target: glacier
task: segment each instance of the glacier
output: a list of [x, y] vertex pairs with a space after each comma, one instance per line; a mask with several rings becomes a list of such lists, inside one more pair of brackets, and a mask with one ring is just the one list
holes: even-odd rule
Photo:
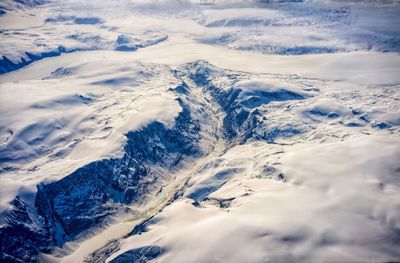
[[251, 0], [179, 1], [168, 0], [156, 1], [7, 1], [0, 4], [0, 211], [0, 262], [333, 262], [388, 262], [400, 260], [400, 172], [400, 54], [400, 4], [396, 1], [346, 1], [330, 0], [262, 1]]

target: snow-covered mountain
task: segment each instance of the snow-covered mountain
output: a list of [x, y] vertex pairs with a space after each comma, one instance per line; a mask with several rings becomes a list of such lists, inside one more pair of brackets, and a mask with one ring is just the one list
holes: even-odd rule
[[400, 90], [399, 21], [400, 5], [395, 1], [366, 1], [355, 3], [338, 1], [55, 1], [8, 9], [1, 17], [0, 106], [0, 253], [2, 262], [330, 262], [382, 262], [400, 260], [400, 176]]
[[31, 8], [40, 5], [44, 4], [49, 1], [43, 0], [2, 0], [0, 3], [0, 15], [3, 15], [7, 13], [8, 12], [16, 11], [22, 9]]

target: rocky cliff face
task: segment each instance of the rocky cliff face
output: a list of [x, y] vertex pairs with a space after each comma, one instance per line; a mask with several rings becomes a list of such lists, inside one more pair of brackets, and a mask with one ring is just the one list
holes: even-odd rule
[[[60, 224], [62, 231], [63, 240], [73, 237], [99, 223], [107, 216], [116, 212], [119, 206], [144, 201], [147, 193], [151, 190], [164, 175], [154, 167], [161, 167], [166, 170], [176, 167], [184, 157], [199, 154], [196, 145], [200, 128], [196, 121], [191, 119], [190, 112], [185, 105], [181, 102], [183, 110], [176, 120], [175, 126], [171, 129], [166, 128], [161, 122], [154, 122], [139, 131], [131, 132], [127, 134], [128, 141], [124, 149], [124, 156], [120, 159], [101, 160], [90, 164], [79, 169], [70, 175], [59, 181], [46, 185], [39, 185], [36, 201], [36, 205], [40, 213], [52, 221], [52, 225]], [[58, 234], [58, 229], [54, 229], [54, 235]]]

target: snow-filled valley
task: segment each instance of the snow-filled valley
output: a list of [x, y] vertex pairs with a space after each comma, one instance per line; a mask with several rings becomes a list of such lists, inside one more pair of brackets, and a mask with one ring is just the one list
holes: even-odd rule
[[7, 262], [378, 262], [400, 262], [400, 5], [398, 1], [281, 0], [277, 1], [235, 0], [86, 1], [4, 0], [0, 5], [0, 262]]

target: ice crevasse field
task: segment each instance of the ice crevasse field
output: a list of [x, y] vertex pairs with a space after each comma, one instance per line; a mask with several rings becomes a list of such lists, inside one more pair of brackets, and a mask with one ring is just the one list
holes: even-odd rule
[[396, 0], [157, 0], [76, 1], [72, 0], [1, 0], [0, 9], [0, 262], [108, 262], [113, 263], [138, 262], [399, 262], [400, 257], [400, 2]]

